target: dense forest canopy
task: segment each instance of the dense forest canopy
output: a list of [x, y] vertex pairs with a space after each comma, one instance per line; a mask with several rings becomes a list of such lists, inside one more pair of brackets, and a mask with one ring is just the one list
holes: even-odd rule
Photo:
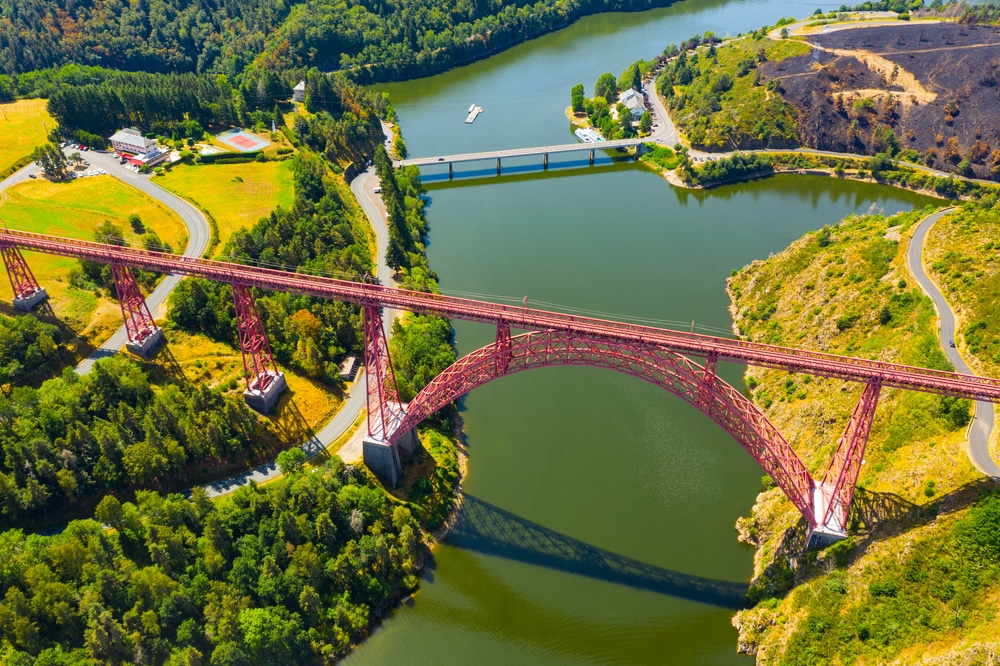
[[358, 68], [362, 78], [393, 78], [438, 70], [482, 56], [563, 26], [583, 15], [603, 11], [639, 10], [669, 3], [669, 0], [477, 0], [195, 0], [144, 0], [140, 3], [117, 0], [0, 0], [0, 73], [13, 76], [34, 70], [74, 63], [134, 71], [208, 73], [237, 76], [252, 63], [255, 70], [278, 70], [316, 66], [325, 70]]
[[199, 490], [189, 498], [140, 491], [134, 504], [107, 497], [98, 506], [95, 520], [74, 521], [57, 537], [26, 536], [20, 529], [0, 533], [0, 660], [5, 665], [54, 664], [320, 664], [342, 655], [367, 627], [372, 613], [417, 584], [412, 572], [421, 546], [419, 529], [408, 508], [391, 502], [384, 491], [367, 480], [366, 475], [334, 458], [321, 471], [300, 471], [265, 487], [247, 486], [213, 503]]

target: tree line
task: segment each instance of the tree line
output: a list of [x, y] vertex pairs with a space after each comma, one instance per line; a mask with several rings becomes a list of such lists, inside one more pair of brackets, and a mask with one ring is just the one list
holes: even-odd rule
[[[242, 401], [198, 385], [162, 383], [155, 388], [146, 369], [122, 356], [99, 361], [90, 374], [80, 377], [69, 368], [35, 388], [13, 383], [0, 397], [0, 527], [8, 528], [65, 511], [81, 500], [106, 492], [198, 478], [206, 466], [226, 460], [251, 457], [255, 447], [263, 447], [262, 428]], [[42, 325], [12, 324], [4, 319], [2, 330], [22, 329], [21, 336], [4, 335], [1, 342], [10, 353], [25, 349], [25, 360], [50, 365], [55, 357], [55, 328]], [[6, 366], [8, 382], [21, 378], [10, 360]]]
[[386, 493], [368, 480], [368, 475], [333, 458], [321, 471], [298, 471], [265, 487], [247, 486], [213, 502], [199, 489], [190, 498], [139, 491], [133, 504], [108, 496], [98, 505], [94, 520], [74, 521], [58, 536], [26, 536], [20, 529], [0, 533], [0, 633], [0, 662], [12, 666], [35, 664], [211, 664], [221, 666], [250, 664], [322, 664], [343, 655], [367, 628], [372, 618], [417, 583], [414, 570], [422, 549], [419, 527], [407, 506], [390, 501]]
[[26, 72], [73, 63], [133, 71], [225, 74], [234, 81], [249, 66], [252, 70], [318, 67], [327, 71], [341, 69], [363, 81], [386, 80], [425, 75], [480, 58], [567, 25], [585, 15], [606, 11], [636, 11], [667, 4], [668, 0], [459, 0], [411, 0], [407, 2], [341, 2], [337, 0], [197, 0], [147, 0], [141, 3], [110, 0], [98, 4], [71, 0], [3, 2], [3, 20], [0, 25], [0, 94], [17, 86], [17, 77]]

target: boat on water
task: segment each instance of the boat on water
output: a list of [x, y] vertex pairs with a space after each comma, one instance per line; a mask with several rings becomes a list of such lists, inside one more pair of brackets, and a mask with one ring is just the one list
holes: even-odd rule
[[477, 106], [475, 104], [471, 104], [468, 115], [465, 121], [466, 124], [471, 124], [475, 121], [479, 114], [483, 112], [483, 107]]
[[592, 143], [603, 142], [604, 138], [595, 130], [591, 128], [578, 128], [574, 133], [577, 138], [586, 143]]

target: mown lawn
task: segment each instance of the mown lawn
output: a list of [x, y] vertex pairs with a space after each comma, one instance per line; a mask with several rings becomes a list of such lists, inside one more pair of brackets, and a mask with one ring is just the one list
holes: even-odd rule
[[175, 167], [167, 174], [157, 180], [158, 184], [201, 207], [214, 218], [218, 227], [219, 241], [218, 250], [222, 249], [234, 231], [244, 227], [249, 227], [278, 207], [289, 208], [293, 201], [293, 175], [290, 161], [275, 162], [255, 162], [234, 164], [182, 165]]
[[[127, 218], [133, 214], [139, 215], [146, 229], [153, 231], [176, 250], [182, 250], [187, 244], [187, 231], [183, 223], [172, 211], [114, 178], [105, 175], [58, 183], [41, 179], [26, 181], [6, 190], [0, 199], [0, 217], [9, 228], [68, 237], [91, 240], [95, 228], [106, 219], [123, 228], [127, 242], [142, 247], [142, 239], [131, 228]], [[118, 325], [117, 305], [105, 296], [72, 287], [69, 282], [69, 271], [78, 264], [75, 260], [27, 252], [26, 258], [32, 271], [40, 283], [49, 293], [53, 309], [69, 327], [97, 343]], [[0, 279], [0, 298], [7, 302], [12, 297], [9, 281]]]
[[51, 129], [55, 127], [55, 123], [46, 110], [47, 99], [29, 99], [0, 105], [0, 174], [3, 174], [22, 159], [30, 155], [35, 147], [46, 142], [46, 133], [43, 122]]

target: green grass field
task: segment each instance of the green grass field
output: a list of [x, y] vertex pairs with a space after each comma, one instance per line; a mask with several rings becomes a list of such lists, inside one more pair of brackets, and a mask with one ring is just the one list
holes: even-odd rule
[[46, 133], [43, 122], [51, 129], [55, 127], [55, 123], [46, 110], [47, 99], [29, 99], [0, 105], [0, 174], [3, 174], [20, 160], [30, 155], [35, 147], [46, 142]]
[[160, 185], [206, 210], [216, 221], [220, 238], [218, 249], [222, 249], [233, 232], [238, 229], [251, 226], [279, 206], [289, 208], [293, 201], [293, 176], [290, 161], [277, 162], [255, 162], [234, 164], [202, 165], [182, 165], [175, 167], [167, 174], [157, 180]]
[[[153, 230], [176, 250], [183, 250], [187, 242], [187, 231], [182, 221], [167, 208], [110, 176], [100, 176], [59, 183], [39, 179], [23, 182], [5, 191], [0, 199], [0, 220], [10, 228], [82, 239], [91, 240], [94, 228], [107, 219], [123, 228], [127, 242], [141, 247], [140, 240], [130, 227], [127, 218], [134, 213], [140, 216], [146, 228]], [[97, 339], [118, 325], [117, 305], [105, 297], [99, 299], [92, 293], [71, 287], [68, 280], [69, 271], [77, 264], [76, 260], [33, 253], [25, 253], [29, 266], [41, 285], [48, 291], [54, 309], [66, 324], [85, 337]], [[8, 280], [0, 280], [0, 298], [7, 302], [12, 296]]]

